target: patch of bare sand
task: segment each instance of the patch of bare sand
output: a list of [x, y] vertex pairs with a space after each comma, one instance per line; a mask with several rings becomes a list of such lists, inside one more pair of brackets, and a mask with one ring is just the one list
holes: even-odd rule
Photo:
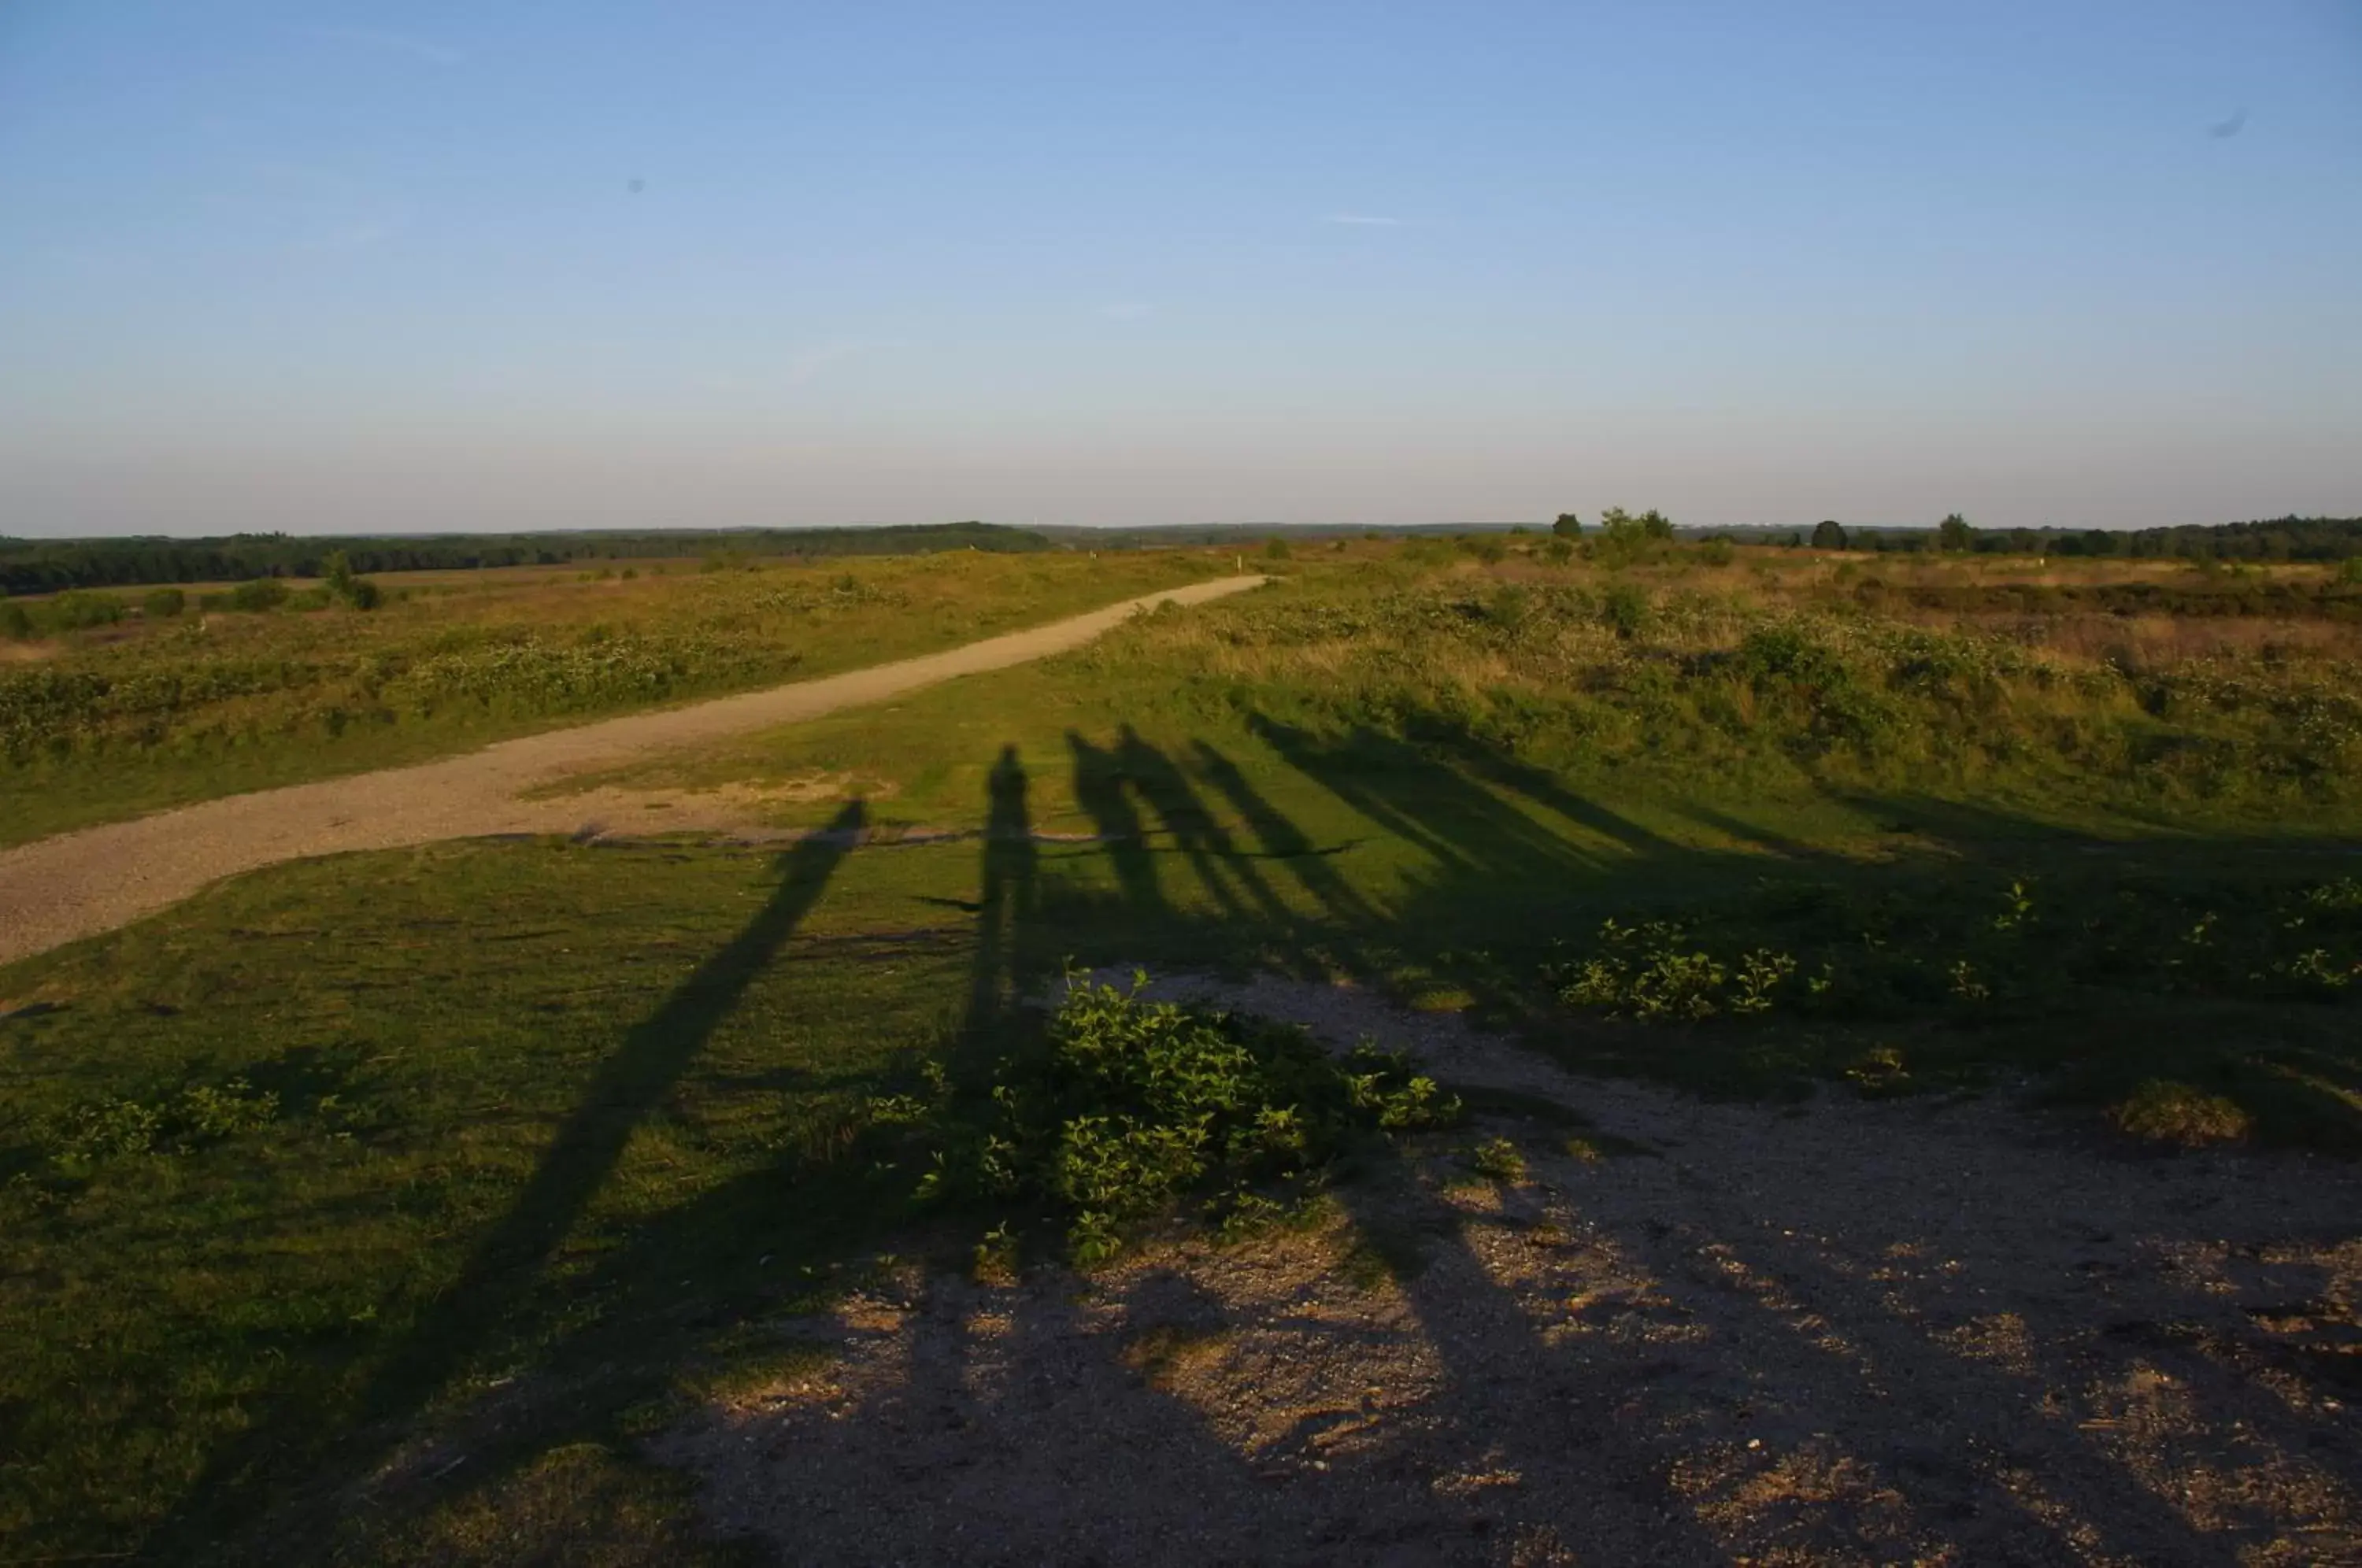
[[1822, 1099], [1804, 1109], [1710, 1104], [1627, 1083], [1575, 1079], [1450, 1015], [1401, 1014], [1354, 990], [1266, 979], [1241, 987], [1197, 979], [1161, 988], [1306, 1025], [1340, 1046], [1365, 1035], [1420, 1053], [1442, 1077], [1554, 1097], [1596, 1129], [1591, 1148], [1525, 1121], [1489, 1128], [1523, 1143], [1529, 1179], [1496, 1186], [1433, 1150], [1346, 1187], [1319, 1228], [1235, 1247], [1167, 1244], [1089, 1279], [1049, 1270], [1001, 1287], [915, 1266], [829, 1317], [778, 1326], [836, 1353], [822, 1369], [717, 1404], [661, 1444], [661, 1456], [701, 1471], [712, 1522], [769, 1538], [789, 1561], [1040, 1562], [2361, 1563], [2362, 1176], [2348, 1165], [2290, 1156], [2132, 1157], [2069, 1135], [2007, 1104]]

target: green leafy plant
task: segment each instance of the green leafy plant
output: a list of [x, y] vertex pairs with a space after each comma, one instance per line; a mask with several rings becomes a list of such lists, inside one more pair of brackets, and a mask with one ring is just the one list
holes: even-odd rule
[[239, 583], [226, 595], [225, 606], [231, 610], [248, 613], [265, 613], [283, 607], [291, 596], [291, 591], [282, 580], [265, 576]]
[[1508, 1138], [1496, 1136], [1480, 1143], [1470, 1156], [1470, 1162], [1474, 1171], [1496, 1182], [1513, 1184], [1523, 1181], [1528, 1174], [1527, 1161], [1518, 1146]]
[[1062, 1219], [1072, 1257], [1087, 1266], [1114, 1256], [1135, 1226], [1191, 1198], [1231, 1234], [1264, 1223], [1279, 1213], [1273, 1192], [1303, 1187], [1356, 1136], [1448, 1124], [1462, 1113], [1458, 1101], [1401, 1059], [1365, 1047], [1334, 1060], [1301, 1031], [1144, 999], [1144, 974], [1128, 990], [1070, 977], [1041, 1054], [1002, 1063], [976, 1110], [964, 1118], [947, 1084], [939, 1098], [954, 1133], [922, 1185], [924, 1196], [1035, 1199]]

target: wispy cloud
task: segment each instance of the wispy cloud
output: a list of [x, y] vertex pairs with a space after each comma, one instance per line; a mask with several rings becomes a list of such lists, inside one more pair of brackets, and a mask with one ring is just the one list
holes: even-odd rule
[[442, 67], [458, 64], [466, 57], [460, 50], [414, 35], [379, 28], [338, 27], [316, 27], [304, 29], [306, 36], [321, 40], [401, 57]]
[[1334, 225], [1385, 227], [1404, 226], [1403, 220], [1395, 217], [1347, 212], [1322, 215], [1319, 221]]

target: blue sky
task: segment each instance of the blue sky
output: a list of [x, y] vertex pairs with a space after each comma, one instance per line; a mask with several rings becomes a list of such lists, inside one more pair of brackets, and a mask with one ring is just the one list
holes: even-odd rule
[[380, 5], [16, 0], [0, 6], [0, 534], [300, 531], [990, 520], [1063, 523], [1513, 520], [1654, 504], [1685, 523], [1853, 521], [2129, 525], [2362, 509], [2362, 12], [2351, 0], [2027, 4], [1431, 5]]

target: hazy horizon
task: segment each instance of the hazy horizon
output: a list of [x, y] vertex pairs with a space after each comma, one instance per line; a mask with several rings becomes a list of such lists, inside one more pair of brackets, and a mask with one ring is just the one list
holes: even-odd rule
[[1079, 7], [912, 5], [820, 14], [727, 4], [686, 16], [612, 4], [494, 15], [458, 6], [29, 2], [0, 13], [0, 529], [21, 537], [857, 525], [978, 518], [1022, 525], [1407, 525], [1658, 506], [1683, 525], [1928, 525], [1956, 510], [1982, 526], [2140, 527], [2362, 511], [2362, 12], [2335, 2], [1990, 6], [1943, 15], [1799, 6], [1208, 7], [1133, 17]]

